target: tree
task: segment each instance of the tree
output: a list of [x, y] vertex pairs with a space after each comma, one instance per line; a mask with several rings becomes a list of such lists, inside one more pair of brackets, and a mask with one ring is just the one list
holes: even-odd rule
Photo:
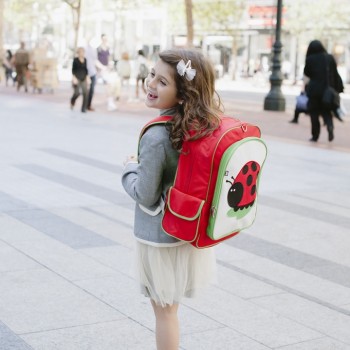
[[79, 31], [80, 25], [81, 5], [81, 0], [63, 0], [65, 3], [71, 7], [73, 19], [73, 26], [75, 33], [73, 48], [73, 52], [76, 52], [78, 41]]
[[192, 0], [185, 0], [186, 17], [187, 33], [187, 46], [189, 47], [193, 47], [194, 30], [193, 27], [193, 7]]
[[246, 7], [246, 1], [242, 0], [222, 0], [212, 1], [196, 0], [194, 7], [194, 14], [199, 27], [195, 28], [200, 32], [221, 35], [227, 35], [232, 37], [232, 78], [235, 79], [236, 75], [236, 60], [238, 48], [238, 38], [241, 33], [242, 27], [241, 28], [243, 14]]
[[[306, 2], [303, 0], [294, 0], [286, 4], [286, 17], [283, 29], [296, 39], [295, 70], [295, 80], [297, 80], [298, 69], [300, 60], [301, 49], [299, 43], [302, 42], [304, 43], [314, 39], [318, 39], [322, 41], [326, 48], [331, 52], [333, 48], [333, 44], [342, 37], [344, 37], [344, 33], [349, 31], [350, 4], [348, 0], [337, 0], [331, 2], [327, 0], [310, 0]], [[310, 13], [312, 13], [312, 20], [310, 20]]]
[[[3, 47], [4, 49], [3, 37], [4, 19], [4, 0], [0, 0], [0, 62], [1, 66], [4, 59], [4, 52]], [[1, 77], [0, 75], [0, 79], [1, 81]]]

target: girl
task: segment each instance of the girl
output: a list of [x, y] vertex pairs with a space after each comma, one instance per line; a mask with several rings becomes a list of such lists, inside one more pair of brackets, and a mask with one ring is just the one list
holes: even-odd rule
[[158, 350], [177, 350], [179, 345], [178, 305], [183, 297], [193, 297], [197, 291], [210, 283], [214, 275], [215, 261], [213, 249], [196, 249], [191, 244], [177, 240], [164, 233], [161, 228], [162, 213], [160, 208], [167, 191], [174, 181], [179, 154], [184, 139], [195, 139], [209, 134], [219, 126], [221, 112], [221, 102], [215, 91], [215, 75], [212, 65], [200, 52], [193, 50], [170, 50], [159, 53], [160, 57], [146, 80], [147, 92], [145, 104], [149, 107], [160, 110], [160, 115], [169, 115], [173, 118], [165, 125], [155, 125], [148, 129], [141, 138], [138, 158], [131, 156], [126, 159], [122, 182], [126, 191], [136, 202], [134, 232], [136, 239], [136, 250], [139, 281], [142, 293], [150, 298], [156, 318], [156, 341]]

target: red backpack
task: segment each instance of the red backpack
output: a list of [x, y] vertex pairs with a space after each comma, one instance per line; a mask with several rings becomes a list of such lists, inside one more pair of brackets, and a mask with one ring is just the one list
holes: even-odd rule
[[[232, 237], [253, 224], [256, 215], [258, 187], [261, 170], [267, 155], [266, 145], [261, 138], [260, 129], [256, 126], [224, 115], [220, 125], [211, 135], [192, 141], [184, 141], [173, 186], [168, 191], [165, 203], [162, 227], [165, 233], [178, 239], [191, 243], [194, 247], [201, 248], [212, 246]], [[164, 124], [172, 118], [167, 115], [150, 120], [141, 131], [140, 138], [149, 127], [156, 124]]]

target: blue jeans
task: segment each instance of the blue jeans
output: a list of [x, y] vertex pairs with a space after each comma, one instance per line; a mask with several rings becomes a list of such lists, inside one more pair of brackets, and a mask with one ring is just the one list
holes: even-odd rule
[[88, 108], [92, 107], [91, 106], [92, 100], [94, 94], [94, 90], [96, 82], [96, 75], [89, 77], [91, 78], [91, 82], [88, 94], [87, 107]]

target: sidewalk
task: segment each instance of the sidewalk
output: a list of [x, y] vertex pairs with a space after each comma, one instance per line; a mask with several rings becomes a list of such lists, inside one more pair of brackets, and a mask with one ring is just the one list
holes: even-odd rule
[[[293, 117], [296, 96], [300, 93], [300, 86], [296, 86], [289, 83], [282, 86], [282, 91], [286, 100], [286, 111], [282, 112], [278, 111], [263, 111], [264, 99], [271, 87], [265, 82], [257, 82], [250, 80], [231, 81], [226, 78], [217, 81], [217, 89], [222, 98], [226, 113], [237, 117], [248, 122], [255, 123], [261, 128], [263, 135], [268, 135], [289, 142], [300, 142], [306, 145], [311, 135], [311, 128], [309, 116], [302, 114], [300, 116], [298, 125], [288, 123]], [[154, 117], [154, 111], [145, 107], [141, 97], [139, 101], [129, 102], [124, 90], [119, 103], [118, 111], [111, 112], [107, 112], [106, 87], [100, 83], [96, 85], [93, 102], [96, 112], [87, 113], [103, 113], [118, 118], [118, 116], [125, 113], [147, 118], [148, 119]], [[350, 152], [350, 143], [349, 139], [350, 131], [350, 93], [342, 94], [349, 114], [344, 117], [344, 123], [340, 123], [338, 120], [334, 119], [335, 131], [335, 140], [330, 144], [327, 139], [327, 132], [325, 128], [322, 129], [319, 142], [314, 147], [329, 149], [341, 150], [346, 152]], [[45, 91], [41, 94], [33, 94], [30, 88], [28, 94], [24, 94], [23, 92], [17, 93], [16, 89], [0, 85], [0, 94], [36, 99], [34, 101], [49, 101], [57, 103], [63, 106], [66, 105], [69, 109], [69, 100], [72, 93], [70, 82], [66, 81], [61, 81], [58, 88], [53, 93]], [[134, 96], [135, 85], [130, 85], [131, 96]], [[240, 98], [244, 95], [252, 95], [252, 100]], [[79, 98], [75, 109], [78, 113], [81, 101]], [[344, 90], [350, 92], [350, 85]]]
[[[0, 87], [0, 305], [0, 350], [155, 350], [153, 313], [149, 301], [140, 295], [135, 284], [132, 269], [134, 240], [132, 233], [134, 204], [126, 195], [119, 181], [125, 155], [135, 153], [139, 130], [154, 113], [139, 103], [127, 103], [123, 95], [118, 112], [107, 112], [101, 85], [97, 85], [96, 112], [86, 113], [69, 109], [70, 86], [66, 82], [53, 94], [18, 93], [12, 88]], [[308, 143], [310, 124], [307, 117], [302, 117], [299, 125], [289, 125], [290, 112], [268, 112], [262, 110], [263, 91], [249, 94], [240, 87], [222, 90], [227, 102], [227, 111], [261, 126], [269, 151], [260, 186], [259, 208], [256, 222], [252, 228], [216, 247], [218, 280], [196, 299], [186, 299], [179, 309], [182, 350], [350, 350], [350, 186], [350, 149], [348, 145], [349, 123], [336, 123], [335, 141], [329, 145], [324, 130], [317, 145]], [[287, 95], [288, 101], [293, 102], [293, 94]]]

